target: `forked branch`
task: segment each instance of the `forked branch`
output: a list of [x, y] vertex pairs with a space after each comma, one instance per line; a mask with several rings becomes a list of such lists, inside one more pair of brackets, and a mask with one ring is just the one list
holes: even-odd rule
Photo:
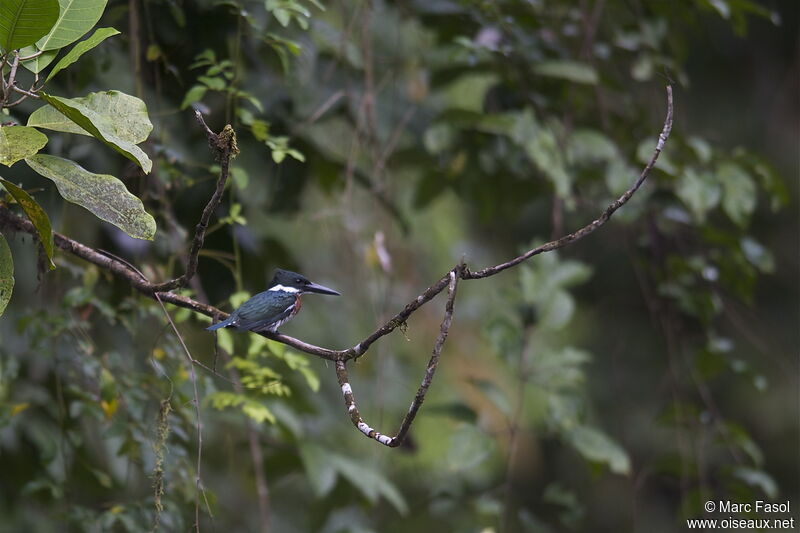
[[342, 391], [349, 416], [356, 428], [366, 436], [389, 447], [397, 447], [403, 442], [423, 402], [434, 377], [442, 350], [448, 335], [452, 320], [457, 286], [465, 267], [463, 262], [448, 273], [449, 282], [448, 287], [448, 296], [445, 308], [445, 313], [424, 377], [407, 413], [404, 418], [396, 435], [392, 437], [380, 433], [369, 426], [363, 419], [357, 406], [352, 387], [350, 383], [345, 360], [337, 360], [335, 364], [337, 378]]
[[205, 236], [211, 217], [221, 201], [228, 178], [230, 161], [239, 153], [234, 130], [230, 125], [226, 125], [221, 134], [216, 134], [208, 127], [199, 111], [195, 111], [196, 118], [206, 133], [209, 146], [220, 165], [219, 175], [214, 193], [204, 209], [195, 230], [187, 261], [185, 273], [177, 278], [158, 284], [153, 284], [151, 292], [156, 293], [165, 292], [184, 287], [196, 273], [198, 264], [198, 257], [203, 245]]
[[[434, 374], [451, 323], [457, 283], [461, 280], [470, 280], [487, 278], [519, 264], [536, 255], [561, 248], [590, 234], [606, 223], [617, 210], [627, 203], [643, 184], [655, 165], [670, 135], [673, 121], [673, 95], [671, 86], [667, 86], [667, 108], [666, 117], [652, 156], [637, 179], [627, 191], [605, 208], [598, 218], [573, 232], [534, 248], [511, 260], [473, 272], [462, 261], [409, 303], [392, 318], [350, 349], [336, 350], [316, 346], [280, 333], [263, 332], [258, 334], [292, 347], [303, 352], [336, 362], [337, 375], [351, 419], [362, 433], [388, 446], [395, 447], [401, 443], [423, 401]], [[347, 372], [346, 363], [365, 354], [373, 343], [403, 325], [413, 313], [443, 291], [449, 287], [445, 316], [424, 379], [396, 436], [391, 437], [378, 433], [364, 422], [355, 403]], [[124, 279], [133, 287], [147, 296], [218, 319], [225, 318], [228, 314], [212, 306], [170, 291], [185, 285], [196, 273], [198, 256], [210, 218], [219, 203], [227, 181], [230, 159], [238, 153], [232, 128], [228, 126], [218, 135], [210, 131], [198, 113], [197, 118], [206, 131], [212, 149], [220, 162], [220, 174], [214, 194], [204, 210], [192, 241], [186, 271], [182, 276], [166, 282], [156, 284], [144, 279], [133, 269], [121, 261], [58, 233], [54, 233], [54, 242], [57, 247], [109, 271]], [[4, 205], [0, 203], [0, 227], [35, 234], [36, 230], [30, 221], [14, 214]]]

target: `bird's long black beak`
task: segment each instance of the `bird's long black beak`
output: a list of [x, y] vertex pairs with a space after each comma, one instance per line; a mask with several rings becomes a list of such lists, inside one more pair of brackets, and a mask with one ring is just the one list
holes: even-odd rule
[[329, 288], [312, 282], [307, 285], [303, 286], [303, 292], [311, 292], [328, 295], [340, 295], [340, 293], [334, 290]]

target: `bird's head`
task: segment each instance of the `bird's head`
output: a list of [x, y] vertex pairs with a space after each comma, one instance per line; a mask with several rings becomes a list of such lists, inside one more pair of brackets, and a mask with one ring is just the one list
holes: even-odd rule
[[291, 271], [281, 269], [277, 269], [269, 286], [269, 290], [282, 290], [288, 292], [306, 293], [310, 292], [329, 295], [340, 295], [340, 293], [327, 287], [312, 282], [302, 275]]

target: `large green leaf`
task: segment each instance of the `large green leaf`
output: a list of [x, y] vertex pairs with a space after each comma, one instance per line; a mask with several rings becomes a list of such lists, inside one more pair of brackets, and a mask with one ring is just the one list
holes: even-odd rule
[[[115, 136], [125, 141], [136, 144], [140, 143], [146, 140], [153, 128], [148, 115], [145, 103], [138, 98], [116, 91], [91, 93], [85, 97], [75, 98], [71, 100], [77, 103], [99, 115], [107, 118]], [[29, 116], [27, 125], [47, 129], [90, 136], [92, 135], [58, 110], [49, 105], [45, 105], [36, 110]]]
[[107, 0], [58, 0], [60, 7], [60, 15], [50, 31], [36, 42], [39, 49], [44, 50], [60, 49], [79, 39], [95, 25], [100, 18], [105, 8]]
[[10, 182], [0, 177], [0, 183], [11, 195], [21, 207], [34, 226], [36, 230], [41, 243], [50, 263], [50, 268], [54, 270], [55, 266], [53, 261], [54, 251], [54, 247], [52, 227], [49, 218], [46, 213], [41, 207], [25, 190]]
[[121, 33], [114, 28], [109, 27], [107, 28], [100, 28], [94, 32], [92, 36], [85, 40], [78, 43], [57, 63], [48, 75], [45, 81], [47, 82], [55, 76], [55, 74], [74, 63], [84, 54], [98, 45], [107, 38]]
[[738, 164], [725, 161], [718, 166], [716, 174], [717, 179], [722, 183], [723, 191], [722, 207], [731, 220], [740, 226], [744, 227], [755, 208], [757, 199], [757, 192], [755, 183], [748, 173], [743, 170]]
[[84, 169], [73, 161], [49, 155], [39, 154], [25, 160], [35, 172], [54, 181], [62, 197], [87, 209], [99, 218], [116, 226], [132, 237], [142, 239], [152, 240], [156, 229], [155, 219], [146, 212], [140, 199], [128, 192], [123, 183], [113, 176], [92, 173]]
[[[85, 99], [70, 99], [50, 95], [41, 91], [40, 96], [48, 103], [92, 135], [136, 163], [147, 173], [151, 171], [152, 163], [146, 154], [129, 139], [138, 138], [137, 131], [129, 131], [130, 123], [113, 114], [99, 113], [87, 106]], [[115, 106], [118, 102], [123, 109], [128, 109], [124, 102], [138, 99], [116, 91], [108, 91], [107, 94], [113, 103], [106, 108], [107, 113], [115, 113]]]
[[392, 505], [399, 514], [404, 515], [408, 513], [408, 506], [404, 498], [396, 486], [375, 467], [365, 462], [352, 459], [343, 455], [337, 455], [329, 454], [329, 460], [343, 477], [347, 480], [357, 489], [374, 505], [381, 496]]
[[20, 160], [35, 154], [48, 143], [48, 138], [43, 134], [34, 128], [25, 126], [7, 126], [5, 127], [0, 127], [0, 163], [9, 167]]
[[444, 93], [447, 107], [451, 109], [457, 109], [479, 113], [483, 112], [483, 106], [485, 97], [489, 89], [496, 85], [498, 81], [497, 75], [490, 73], [470, 73], [460, 77], [448, 85]]
[[13, 268], [13, 261], [10, 249], [4, 237], [0, 233], [0, 316], [2, 315], [11, 297], [14, 285]]
[[537, 63], [533, 69], [538, 75], [563, 79], [577, 83], [592, 84], [597, 84], [599, 80], [598, 74], [594, 68], [587, 64], [573, 61], [563, 60], [553, 60]]
[[0, 47], [6, 52], [28, 46], [36, 42], [41, 37], [48, 33], [58, 19], [59, 13], [59, 5], [57, 0], [1, 0], [0, 5]]
[[24, 58], [33, 56], [37, 56], [20, 63], [24, 68], [35, 74], [38, 74], [45, 68], [52, 63], [58, 54], [59, 50], [54, 50], [42, 52], [34, 45], [23, 47], [20, 51], [20, 57]]
[[698, 171], [691, 167], [687, 167], [680, 178], [676, 188], [676, 193], [683, 202], [689, 209], [697, 221], [701, 223], [705, 221], [706, 214], [717, 206], [720, 200], [721, 192], [719, 184], [713, 175], [708, 172], [702, 171]]
[[328, 495], [335, 485], [337, 476], [337, 472], [333, 462], [329, 461], [329, 452], [323, 448], [315, 444], [305, 443], [301, 443], [299, 449], [301, 459], [307, 476], [315, 493], [318, 498], [323, 498]]
[[553, 183], [556, 193], [561, 198], [568, 198], [573, 180], [566, 170], [566, 161], [558, 139], [557, 129], [561, 129], [557, 122], [542, 123], [537, 120], [532, 110], [527, 109], [519, 115], [511, 135], [513, 140], [523, 148], [530, 159]]
[[346, 479], [368, 499], [371, 503], [375, 504], [381, 496], [392, 505], [399, 514], [404, 515], [408, 512], [408, 505], [396, 486], [379, 471], [372, 466], [343, 455], [336, 453], [312, 443], [305, 443], [300, 446], [300, 453], [304, 468], [314, 491], [317, 496], [321, 498], [329, 494], [335, 486], [336, 480], [339, 474]]
[[630, 473], [630, 458], [623, 448], [604, 433], [594, 428], [587, 426], [577, 426], [567, 433], [568, 439], [574, 448], [587, 460], [607, 464], [612, 472], [626, 475]]

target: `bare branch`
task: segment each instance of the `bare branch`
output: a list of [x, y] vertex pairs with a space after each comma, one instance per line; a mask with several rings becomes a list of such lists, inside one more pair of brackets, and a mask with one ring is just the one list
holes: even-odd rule
[[[606, 208], [597, 219], [574, 232], [533, 249], [518, 257], [504, 263], [473, 272], [465, 266], [461, 270], [456, 267], [451, 271], [457, 272], [458, 277], [465, 280], [489, 277], [514, 266], [536, 255], [563, 247], [593, 232], [608, 221], [615, 211], [627, 203], [643, 183], [654, 166], [670, 134], [673, 120], [673, 107], [672, 88], [667, 86], [667, 112], [665, 121], [652, 157], [632, 187]], [[172, 292], [160, 292], [175, 281], [164, 284], [154, 284], [143, 279], [125, 264], [94, 249], [58, 233], [54, 233], [54, 242], [59, 248], [110, 271], [125, 280], [133, 287], [151, 298], [157, 293], [162, 301], [186, 308], [213, 318], [224, 319], [228, 314], [212, 306]], [[336, 350], [320, 347], [280, 333], [260, 332], [262, 336], [280, 342], [303, 352], [333, 361], [346, 361], [357, 358], [364, 354], [374, 342], [398, 328], [418, 309], [445, 289], [451, 280], [449, 272], [406, 305], [404, 309], [360, 342], [348, 349]], [[35, 227], [28, 220], [14, 214], [0, 203], [0, 226], [36, 235]], [[202, 235], [199, 241], [193, 247], [202, 246]], [[214, 137], [209, 136], [210, 143]]]
[[[667, 86], [667, 115], [653, 154], [636, 181], [628, 190], [606, 208], [598, 218], [576, 231], [532, 249], [509, 261], [474, 272], [470, 271], [462, 261], [382, 326], [351, 348], [344, 350], [333, 350], [316, 346], [276, 332], [258, 332], [263, 336], [290, 346], [306, 353], [334, 361], [338, 380], [352, 423], [365, 435], [389, 447], [397, 447], [402, 443], [422, 404], [432, 381], [451, 325], [458, 280], [479, 279], [489, 277], [519, 264], [536, 255], [561, 248], [590, 234], [608, 221], [615, 211], [627, 203], [644, 182], [654, 166], [670, 135], [673, 119], [673, 88]], [[448, 297], [444, 316], [437, 339], [422, 382], [396, 435], [392, 437], [379, 433], [364, 422], [358, 409], [349, 380], [346, 363], [363, 355], [374, 342], [398, 328], [419, 308], [443, 291], [448, 286]], [[198, 120], [206, 131], [210, 145], [222, 165], [215, 192], [203, 212], [192, 243], [185, 274], [173, 280], [158, 284], [151, 283], [134, 267], [125, 261], [82, 244], [58, 233], [54, 233], [54, 244], [60, 248], [103, 268], [128, 281], [131, 286], [160, 303], [168, 302], [217, 319], [228, 315], [212, 306], [169, 291], [184, 286], [196, 273], [197, 261], [209, 220], [220, 200], [227, 180], [230, 159], [238, 153], [233, 129], [228, 125], [219, 136], [213, 133], [197, 112]], [[36, 229], [30, 221], [14, 214], [0, 202], [0, 228], [8, 228], [36, 235]], [[198, 423], [198, 489], [202, 491], [200, 479], [200, 451], [202, 444], [199, 417], [200, 413], [191, 355], [186, 349], [194, 384]]]
[[28, 95], [23, 95], [16, 100], [16, 101], [8, 103], [4, 106], [6, 109], [14, 107], [20, 104], [25, 101], [28, 97]]
[[23, 62], [36, 58], [40, 56], [45, 52], [41, 50], [38, 51], [28, 56], [18, 58], [22, 62]]
[[424, 401], [439, 362], [450, 327], [453, 322], [453, 309], [456, 298], [456, 289], [465, 265], [462, 263], [448, 273], [447, 305], [445, 305], [444, 318], [439, 329], [439, 334], [433, 347], [433, 351], [420, 386], [395, 436], [391, 437], [383, 434], [371, 428], [361, 416], [347, 372], [347, 363], [342, 360], [336, 361], [336, 376], [339, 382], [350, 419], [358, 430], [369, 438], [374, 439], [382, 444], [391, 448], [396, 448], [402, 444]]
[[452, 318], [457, 285], [464, 267], [463, 262], [449, 272], [448, 297], [445, 309], [445, 315], [421, 384], [404, 418], [396, 435], [392, 437], [380, 433], [369, 426], [363, 419], [357, 406], [352, 388], [350, 384], [345, 360], [336, 360], [336, 372], [338, 381], [342, 391], [349, 416], [354, 426], [366, 436], [389, 447], [397, 447], [402, 444], [423, 402], [434, 377], [442, 350], [452, 323]]
[[26, 90], [21, 88], [16, 85], [16, 82], [9, 84], [9, 88], [15, 92], [19, 93], [25, 96], [36, 98], [40, 98], [41, 97], [32, 90]]
[[[9, 90], [15, 86], [16, 75], [19, 63], [19, 55], [17, 50], [13, 51], [14, 56], [7, 81], [2, 75], [2, 69], [0, 69], [0, 78], [4, 78], [3, 87], [3, 95], [2, 102], [0, 102], [0, 108], [4, 108], [9, 96]], [[8, 60], [4, 57], [3, 64]]]
[[655, 164], [670, 134], [673, 120], [673, 95], [671, 86], [667, 86], [667, 115], [654, 152], [649, 161], [632, 187], [607, 207], [599, 217], [587, 225], [571, 233], [537, 247], [509, 261], [474, 272], [465, 273], [465, 279], [478, 279], [491, 276], [516, 265], [536, 255], [561, 248], [590, 234], [608, 221], [615, 211], [627, 203], [644, 182]]
[[208, 143], [220, 165], [220, 171], [215, 190], [211, 198], [205, 207], [196, 227], [189, 254], [185, 273], [179, 277], [169, 281], [153, 285], [152, 292], [167, 292], [185, 286], [196, 273], [199, 253], [202, 248], [206, 231], [211, 217], [221, 200], [228, 179], [230, 161], [239, 153], [234, 130], [230, 125], [226, 125], [221, 134], [216, 134], [208, 127], [199, 111], [195, 111], [196, 118], [205, 131], [208, 139]]

